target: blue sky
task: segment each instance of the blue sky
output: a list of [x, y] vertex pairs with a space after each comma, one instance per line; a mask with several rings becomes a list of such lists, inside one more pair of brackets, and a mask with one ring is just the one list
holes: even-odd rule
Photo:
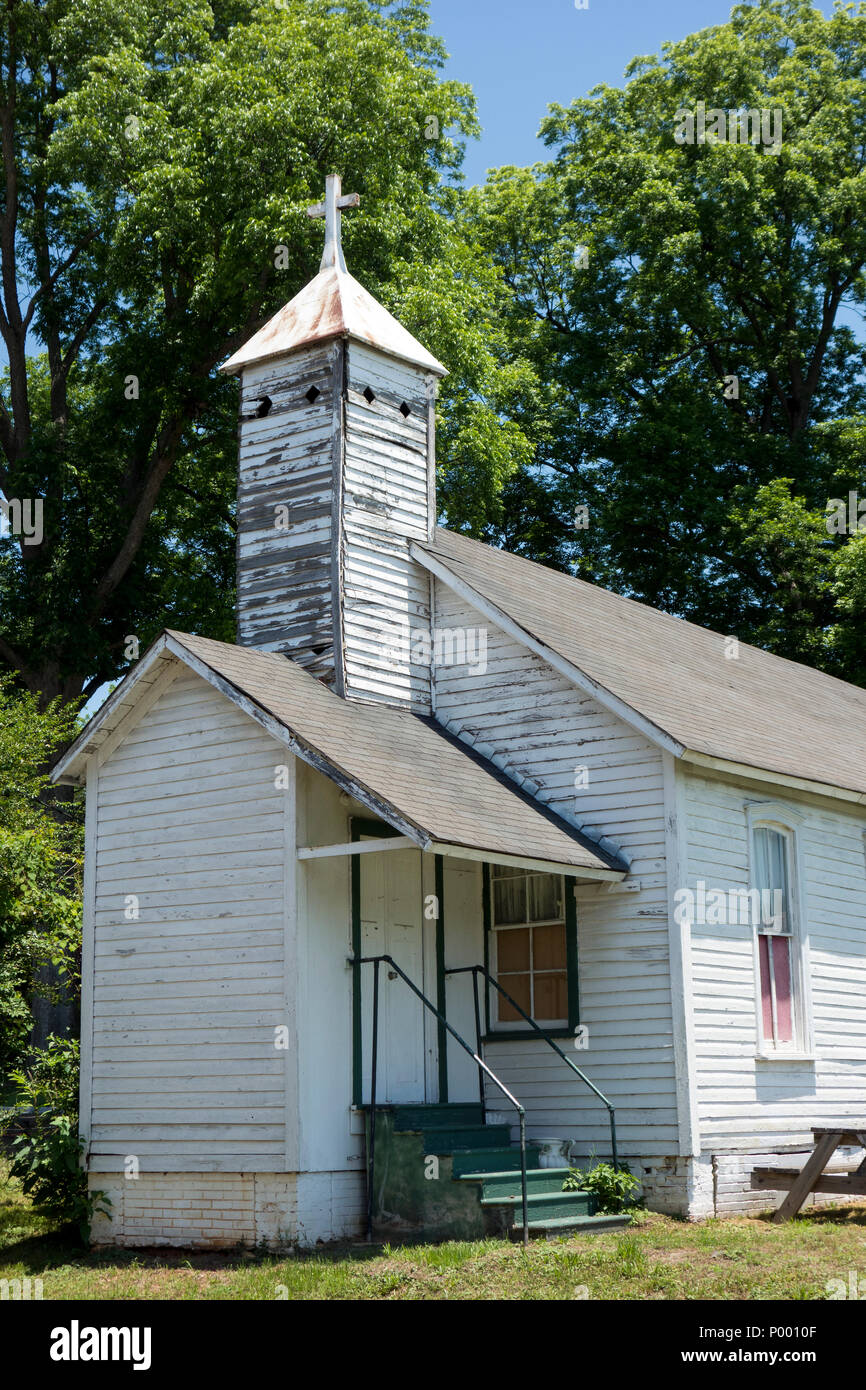
[[[482, 182], [487, 168], [505, 164], [525, 165], [547, 157], [547, 150], [535, 136], [549, 102], [568, 103], [600, 82], [621, 86], [626, 65], [634, 56], [659, 53], [663, 43], [729, 20], [732, 0], [588, 0], [589, 9], [577, 10], [571, 0], [430, 0], [431, 27], [444, 41], [450, 56], [446, 75], [470, 83], [475, 92], [484, 133], [480, 142], [468, 142], [464, 170], [468, 184]], [[833, 4], [815, 5], [829, 15]]]
[[[483, 133], [480, 140], [467, 142], [463, 171], [468, 185], [484, 181], [487, 169], [507, 164], [527, 165], [552, 155], [536, 135], [550, 102], [568, 105], [573, 98], [587, 94], [597, 84], [622, 85], [626, 66], [634, 56], [660, 53], [662, 44], [729, 20], [733, 0], [589, 0], [587, 10], [578, 10], [572, 0], [429, 0], [432, 29], [444, 42], [450, 57], [445, 71], [450, 78], [468, 82], [475, 93]], [[861, 312], [844, 307], [838, 317], [860, 337], [865, 331]], [[832, 0], [814, 4], [829, 17], [833, 8]]]

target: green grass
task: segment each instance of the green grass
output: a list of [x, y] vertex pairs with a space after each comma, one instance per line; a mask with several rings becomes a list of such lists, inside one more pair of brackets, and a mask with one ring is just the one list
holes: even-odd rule
[[824, 1299], [827, 1280], [847, 1277], [849, 1269], [866, 1278], [866, 1203], [821, 1210], [782, 1226], [773, 1226], [766, 1216], [686, 1223], [651, 1213], [639, 1213], [632, 1228], [593, 1236], [534, 1242], [528, 1250], [497, 1240], [397, 1247], [354, 1245], [290, 1257], [253, 1252], [208, 1253], [82, 1249], [72, 1229], [58, 1227], [36, 1215], [0, 1159], [0, 1278], [42, 1278], [44, 1299], [403, 1300], [717, 1299]]

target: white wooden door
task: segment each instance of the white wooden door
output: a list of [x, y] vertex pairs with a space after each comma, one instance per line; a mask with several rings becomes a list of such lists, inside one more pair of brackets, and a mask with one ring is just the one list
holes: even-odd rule
[[[423, 907], [420, 850], [402, 850], [360, 855], [362, 955], [368, 956], [390, 955], [417, 987], [429, 997], [424, 981], [422, 938], [422, 911]], [[379, 965], [379, 1001], [377, 1102], [406, 1103], [425, 1101], [424, 1038], [426, 1009], [408, 987], [386, 964]], [[370, 1101], [372, 1024], [373, 967], [365, 964], [362, 977], [362, 1028], [363, 1100]]]

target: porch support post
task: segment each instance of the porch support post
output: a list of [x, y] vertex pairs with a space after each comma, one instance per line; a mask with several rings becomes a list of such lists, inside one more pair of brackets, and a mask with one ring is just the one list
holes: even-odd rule
[[435, 935], [437, 1006], [441, 1018], [437, 1020], [438, 1086], [438, 1098], [440, 1103], [448, 1103], [447, 1033], [443, 1019], [447, 1017], [446, 1000], [445, 952], [444, 881], [444, 866], [442, 854], [435, 854], [435, 890], [437, 914]]
[[[352, 974], [352, 1105], [363, 1105], [364, 1060], [361, 1054], [361, 968], [356, 962]], [[352, 959], [358, 961], [361, 957], [361, 863], [357, 855], [352, 855], [352, 888]], [[360, 826], [352, 821], [352, 840], [360, 840], [361, 834]]]
[[[352, 995], [352, 1081], [353, 1103], [357, 1108], [363, 1105], [362, 977], [360, 967], [355, 963], [353, 970]], [[350, 857], [351, 891], [351, 933], [353, 962], [358, 962], [362, 955], [361, 886], [361, 863], [357, 853], [351, 853]], [[365, 836], [380, 840], [391, 840], [391, 827], [367, 817], [350, 817], [351, 848], [359, 844]]]
[[362, 954], [361, 903], [361, 861], [355, 855], [351, 860], [351, 922], [352, 954], [354, 962], [352, 986], [352, 1085], [354, 1106], [359, 1107], [363, 1104], [362, 1011], [362, 990], [361, 967], [357, 964]]

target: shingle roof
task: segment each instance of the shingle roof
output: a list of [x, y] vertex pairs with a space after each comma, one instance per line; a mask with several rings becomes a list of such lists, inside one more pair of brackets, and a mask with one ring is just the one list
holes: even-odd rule
[[439, 375], [446, 375], [446, 369], [350, 274], [335, 265], [321, 271], [287, 304], [275, 315], [219, 369], [231, 375], [254, 363], [276, 358], [308, 344], [344, 336], [365, 343]]
[[[363, 799], [422, 845], [438, 844], [571, 866], [599, 877], [622, 877], [628, 867], [523, 791], [496, 768], [432, 721], [397, 708], [342, 699], [284, 655], [168, 631], [141, 660], [144, 687], [152, 676], [156, 658], [192, 658], [213, 674], [226, 694], [242, 697], [274, 720], [292, 737], [301, 755]], [[106, 727], [129, 711], [133, 671], [83, 731], [54, 771], [55, 780], [80, 775], [86, 753], [106, 737]]]
[[430, 545], [414, 544], [412, 553], [429, 556], [537, 640], [689, 751], [737, 764], [866, 794], [866, 690], [741, 642], [735, 659], [727, 659], [725, 636], [565, 574], [439, 528]]

